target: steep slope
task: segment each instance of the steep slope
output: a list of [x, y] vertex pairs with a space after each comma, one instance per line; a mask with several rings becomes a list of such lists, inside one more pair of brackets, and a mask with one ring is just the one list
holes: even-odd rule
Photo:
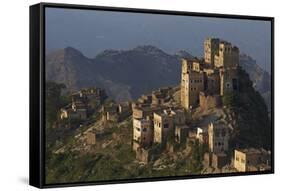
[[269, 149], [271, 148], [271, 121], [267, 111], [267, 107], [265, 102], [260, 93], [255, 90], [253, 86], [252, 82], [247, 73], [244, 69], [239, 69], [239, 91], [231, 94], [225, 94], [223, 97], [223, 103], [230, 112], [235, 114], [232, 120], [235, 121], [234, 134], [233, 132], [232, 137], [231, 145], [235, 147], [250, 148], [248, 147], [260, 148], [258, 147]]
[[96, 72], [92, 68], [92, 64], [91, 60], [85, 57], [82, 53], [75, 49], [70, 47], [51, 52], [46, 55], [46, 79], [49, 81], [54, 81], [60, 83], [64, 83], [69, 90], [75, 90], [82, 87], [86, 87], [96, 83], [95, 78]]
[[252, 57], [251, 57], [247, 55], [243, 54], [241, 55], [240, 56], [240, 64], [243, 69], [248, 73], [250, 78], [253, 83], [253, 87], [261, 94], [264, 99], [270, 113], [271, 103], [271, 78], [270, 74], [261, 68]]

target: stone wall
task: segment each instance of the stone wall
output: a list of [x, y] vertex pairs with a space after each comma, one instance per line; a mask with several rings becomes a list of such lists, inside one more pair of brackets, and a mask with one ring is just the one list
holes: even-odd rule
[[219, 95], [209, 95], [203, 92], [200, 92], [199, 99], [200, 106], [203, 110], [207, 110], [213, 108], [220, 107], [222, 104], [221, 96]]
[[237, 91], [239, 87], [238, 86], [238, 69], [234, 67], [235, 68], [221, 69], [220, 70], [220, 93], [221, 95], [225, 95], [226, 93], [230, 93], [234, 91]]
[[228, 164], [229, 160], [226, 154], [224, 153], [217, 153], [217, 154], [210, 152], [208, 152], [204, 154], [203, 166], [204, 165], [206, 167], [212, 167], [216, 169], [220, 169], [226, 165]]
[[228, 159], [226, 154], [225, 153], [221, 153], [215, 154], [213, 152], [212, 157], [212, 167], [220, 169], [228, 163]]

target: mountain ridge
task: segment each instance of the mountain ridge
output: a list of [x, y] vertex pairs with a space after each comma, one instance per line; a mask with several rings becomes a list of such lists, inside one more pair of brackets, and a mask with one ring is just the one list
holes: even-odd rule
[[[180, 59], [183, 57], [194, 58], [191, 54], [185, 50], [180, 50], [173, 54], [169, 54], [161, 49], [151, 45], [141, 45], [128, 50], [117, 50], [111, 49], [105, 50], [98, 54], [93, 58], [89, 58], [85, 56], [77, 49], [72, 47], [68, 47], [50, 52], [46, 56], [46, 80], [53, 81], [65, 84], [69, 90], [76, 90], [82, 88], [94, 86], [98, 86], [106, 89], [108, 95], [117, 101], [123, 101], [135, 99], [142, 94], [149, 92], [154, 89], [165, 86], [176, 86], [180, 81], [181, 68]], [[271, 102], [269, 96], [271, 80], [270, 75], [257, 64], [254, 59], [247, 55], [241, 53], [240, 58], [240, 64], [242, 68], [246, 70], [250, 77], [256, 90], [258, 90], [266, 99], [267, 105]]]

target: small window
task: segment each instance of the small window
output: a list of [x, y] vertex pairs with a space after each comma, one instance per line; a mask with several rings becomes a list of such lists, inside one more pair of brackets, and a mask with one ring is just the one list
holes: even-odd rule
[[238, 88], [238, 80], [236, 79], [232, 79], [233, 89], [233, 90], [237, 90]]
[[147, 130], [147, 128], [143, 128], [143, 132], [146, 132]]
[[224, 130], [223, 129], [221, 134], [224, 138], [226, 135], [226, 131]]

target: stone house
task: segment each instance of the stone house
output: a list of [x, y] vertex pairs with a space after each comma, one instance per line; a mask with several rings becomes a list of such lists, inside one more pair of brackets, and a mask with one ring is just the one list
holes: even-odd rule
[[121, 102], [123, 103], [119, 103], [118, 106], [118, 121], [121, 121], [125, 119], [131, 115], [132, 115], [132, 106], [131, 102]]
[[121, 121], [123, 120], [130, 115], [131, 115], [132, 111], [132, 107], [130, 102], [123, 102], [118, 104], [112, 103], [106, 106], [102, 106], [101, 113], [102, 111], [102, 120], [105, 122], [109, 121], [114, 122]]
[[156, 112], [161, 111], [162, 108], [165, 108], [163, 107], [157, 107], [149, 105], [135, 105], [133, 108], [133, 118], [139, 119], [144, 118], [151, 118], [149, 119], [153, 120], [153, 113]]
[[77, 119], [86, 120], [89, 115], [90, 115], [92, 110], [95, 106], [96, 105], [92, 105], [93, 101], [93, 100], [98, 104], [100, 104], [105, 98], [106, 100], [106, 95], [105, 90], [98, 88], [89, 88], [87, 89], [83, 89], [79, 91], [72, 94], [71, 99], [72, 99], [70, 104], [69, 104], [65, 107], [61, 108], [60, 113], [60, 117], [61, 119], [70, 118]]
[[137, 150], [137, 148], [142, 147], [146, 147], [152, 145], [153, 139], [153, 131], [152, 124], [151, 126], [152, 121], [148, 119], [133, 119], [133, 150]]
[[222, 122], [217, 122], [215, 123], [210, 123], [208, 126], [208, 135], [209, 151], [215, 153], [220, 153], [224, 152], [228, 150], [229, 136], [230, 132], [229, 131], [229, 127], [225, 124]]
[[220, 39], [216, 38], [207, 38], [204, 42], [204, 57], [205, 63], [211, 66], [212, 67], [214, 66], [215, 62], [215, 56], [218, 52], [219, 48]]
[[78, 117], [79, 118], [83, 120], [87, 119], [87, 111], [88, 107], [87, 106], [84, 102], [80, 101], [76, 100], [78, 101], [72, 102], [72, 109], [76, 114]]
[[108, 104], [110, 105], [102, 106], [101, 113], [102, 111], [102, 120], [105, 122], [109, 121], [113, 122], [117, 122], [118, 120], [118, 105], [113, 103]]
[[[239, 50], [236, 46], [232, 46], [232, 44], [226, 41], [220, 41], [219, 45], [218, 49], [219, 48], [218, 52], [215, 56], [215, 64], [214, 62], [215, 67], [219, 68], [221, 67], [226, 68], [230, 68], [237, 67], [239, 64]], [[217, 50], [216, 51], [217, 53]]]
[[70, 104], [60, 109], [60, 118], [61, 120], [66, 119], [80, 119], [84, 120], [87, 119], [87, 113], [86, 109], [85, 109], [82, 107], [75, 107], [75, 109], [73, 109], [72, 104]]
[[270, 170], [271, 158], [271, 152], [263, 149], [248, 148], [250, 149], [235, 149], [234, 154], [234, 167], [237, 171], [241, 172], [252, 171], [257, 171]]
[[203, 162], [206, 167], [212, 167], [216, 169], [220, 169], [229, 163], [229, 159], [225, 153], [216, 153], [208, 152], [204, 154], [204, 158]]
[[153, 119], [154, 127], [154, 142], [157, 143], [165, 143], [167, 139], [169, 132], [173, 131], [174, 129], [174, 118], [173, 118], [175, 114], [173, 111], [169, 110], [162, 110], [164, 111], [156, 112], [154, 114], [154, 121]]
[[181, 103], [182, 107], [186, 109], [190, 109], [190, 107], [194, 107], [198, 105], [199, 103], [199, 92], [203, 91], [204, 89], [204, 75], [203, 71], [197, 71], [193, 70], [193, 62], [199, 62], [192, 60], [182, 59], [182, 70], [181, 89]]

